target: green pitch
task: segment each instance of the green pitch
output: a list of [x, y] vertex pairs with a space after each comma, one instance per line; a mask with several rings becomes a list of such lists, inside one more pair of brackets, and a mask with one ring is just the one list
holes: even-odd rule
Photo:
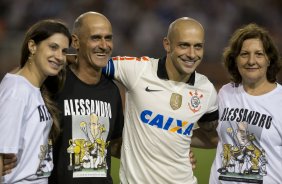
[[[198, 180], [198, 184], [208, 184], [209, 176], [211, 167], [215, 154], [215, 149], [193, 149], [197, 159], [197, 167], [195, 170], [195, 174]], [[119, 184], [119, 170], [119, 159], [113, 158], [112, 156], [112, 169], [111, 171], [114, 183], [115, 184]]]

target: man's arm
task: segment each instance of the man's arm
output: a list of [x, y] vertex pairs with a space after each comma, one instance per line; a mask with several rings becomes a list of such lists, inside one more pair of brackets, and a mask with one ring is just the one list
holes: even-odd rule
[[218, 120], [214, 120], [216, 121], [206, 122], [198, 122], [199, 128], [193, 131], [192, 142], [191, 146], [193, 147], [200, 148], [205, 148], [209, 149], [212, 148], [216, 148], [218, 141], [218, 137], [216, 129], [218, 124]]
[[120, 159], [121, 153], [122, 138], [121, 137], [116, 139], [115, 139], [111, 141], [111, 156], [115, 157], [116, 158]]
[[15, 167], [17, 162], [17, 158], [15, 154], [2, 154], [2, 165], [3, 163], [2, 169], [2, 173], [1, 171], [2, 176], [3, 176], [10, 173], [14, 167]]

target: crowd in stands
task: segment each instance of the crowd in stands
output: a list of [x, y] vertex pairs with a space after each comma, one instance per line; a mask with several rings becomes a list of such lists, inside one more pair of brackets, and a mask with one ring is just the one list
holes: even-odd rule
[[83, 12], [90, 11], [97, 11], [102, 13], [109, 18], [112, 23], [113, 27], [115, 47], [112, 55], [123, 55], [140, 56], [147, 55], [157, 57], [163, 57], [159, 54], [165, 53], [162, 44], [162, 40], [166, 33], [167, 28], [171, 21], [179, 17], [188, 16], [196, 19], [200, 21], [206, 30], [206, 37], [204, 61], [208, 64], [202, 69], [213, 81], [219, 85], [224, 82], [221, 76], [214, 75], [225, 72], [215, 72], [212, 68], [217, 69], [220, 67], [222, 53], [232, 32], [243, 25], [252, 22], [256, 23], [267, 28], [271, 33], [280, 50], [282, 49], [282, 33], [281, 29], [282, 21], [282, 1], [278, 0], [258, 0], [254, 1], [248, 0], [238, 0], [234, 1], [222, 0], [214, 0], [210, 1], [202, 0], [134, 0], [59, 0], [26, 0], [22, 1], [16, 0], [1, 0], [0, 5], [0, 81], [5, 73], [18, 64], [19, 59], [18, 55], [23, 37], [23, 32], [32, 24], [38, 20], [48, 18], [58, 18], [63, 20], [68, 24], [70, 29], [75, 18]]

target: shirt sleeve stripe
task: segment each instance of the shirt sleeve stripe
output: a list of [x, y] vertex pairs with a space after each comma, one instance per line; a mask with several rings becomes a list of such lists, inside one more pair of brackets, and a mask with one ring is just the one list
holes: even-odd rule
[[114, 78], [114, 74], [115, 70], [114, 66], [113, 61], [111, 58], [108, 62], [107, 66], [102, 69], [102, 73], [106, 76], [112, 79]]

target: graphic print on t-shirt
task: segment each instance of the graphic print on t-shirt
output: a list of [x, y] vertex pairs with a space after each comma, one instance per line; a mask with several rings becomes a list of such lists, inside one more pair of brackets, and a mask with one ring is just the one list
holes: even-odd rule
[[[39, 163], [39, 165], [37, 169], [36, 174], [38, 178], [46, 177], [50, 176], [54, 166], [53, 161], [53, 149], [52, 140], [50, 139], [47, 140], [49, 141], [44, 144], [40, 145], [39, 150], [40, 151], [38, 155]], [[39, 118], [39, 122], [46, 127], [45, 129], [51, 128], [51, 116], [46, 106], [44, 105], [38, 105], [37, 107]], [[49, 132], [50, 131], [44, 131], [43, 134], [44, 134], [44, 138], [46, 137], [47, 139]]]
[[36, 172], [36, 174], [39, 178], [42, 177], [50, 176], [54, 166], [53, 161], [53, 148], [52, 141], [50, 138], [48, 141], [48, 145], [41, 145], [40, 148], [40, 152], [38, 156], [38, 157], [40, 160], [40, 164]]
[[[222, 123], [221, 130], [226, 132], [227, 137], [223, 137], [223, 150], [221, 154], [222, 164], [218, 171], [220, 174], [219, 179], [221, 180], [243, 182], [258, 183], [262, 183], [263, 179], [263, 176], [267, 175], [267, 156], [264, 149], [261, 148], [259, 141], [261, 135], [262, 127], [266, 127], [270, 128], [265, 124], [271, 125], [271, 118], [259, 113], [252, 113], [258, 118], [253, 118], [252, 122], [246, 122], [252, 118], [243, 118], [227, 116], [222, 116], [221, 120], [227, 120], [230, 122]], [[264, 117], [264, 123], [261, 122], [259, 117]], [[231, 110], [226, 108], [224, 112]], [[254, 119], [258, 119], [255, 121], [261, 123], [255, 123]], [[235, 121], [229, 121], [233, 118]], [[233, 114], [231, 113], [224, 113], [227, 114]], [[242, 121], [237, 121], [239, 119]]]
[[109, 142], [106, 141], [109, 131], [109, 119], [105, 117], [101, 117], [97, 115], [93, 113], [89, 115], [84, 115], [72, 116], [72, 139], [69, 140], [69, 146], [66, 151], [69, 155], [70, 162], [68, 168], [69, 170], [73, 170], [73, 177], [106, 177], [107, 171], [106, 154], [107, 156], [107, 147], [109, 146]]

